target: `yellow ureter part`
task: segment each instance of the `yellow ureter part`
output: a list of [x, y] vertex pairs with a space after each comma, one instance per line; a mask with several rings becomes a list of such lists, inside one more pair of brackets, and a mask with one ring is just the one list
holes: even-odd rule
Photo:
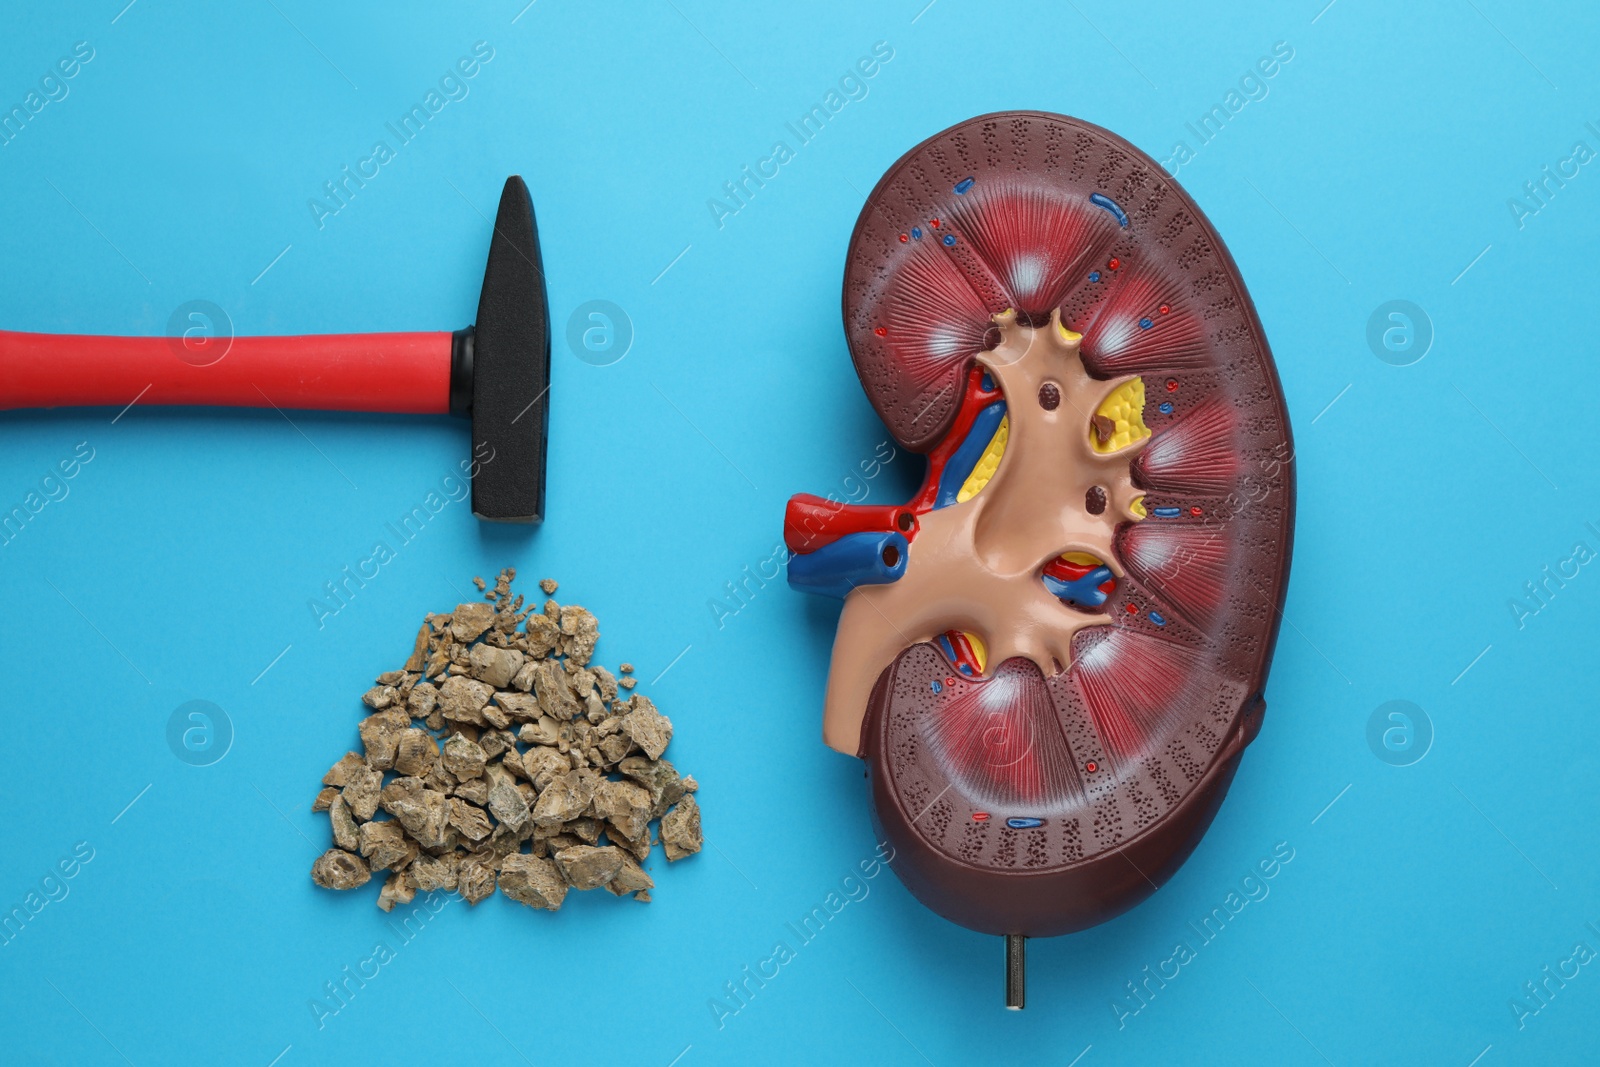
[[987, 655], [986, 645], [976, 633], [962, 631], [971, 646], [977, 663], [978, 671], [981, 675], [986, 671]]
[[965, 502], [980, 492], [991, 479], [997, 470], [1006, 447], [1008, 436], [1008, 417], [1003, 417], [993, 436], [978, 461], [958, 492], [956, 502]]
[[1088, 553], [1073, 551], [1062, 554], [1061, 559], [1066, 562], [1079, 565], [1098, 566], [1103, 564], [1102, 560]]
[[1104, 454], [1120, 451], [1151, 435], [1151, 431], [1143, 422], [1142, 416], [1145, 400], [1145, 390], [1142, 378], [1134, 378], [1115, 389], [1099, 406], [1096, 415], [1108, 418], [1116, 425], [1109, 439], [1102, 444], [1093, 426], [1088, 427], [1091, 446], [1097, 453]]
[[1141, 496], [1134, 499], [1129, 507], [1130, 511], [1140, 519], [1147, 517], [1147, 512], [1144, 501], [1145, 497]]

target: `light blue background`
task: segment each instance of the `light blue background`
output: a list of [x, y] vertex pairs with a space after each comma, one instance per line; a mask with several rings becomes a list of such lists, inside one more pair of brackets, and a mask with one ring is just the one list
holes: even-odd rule
[[[0, 155], [0, 326], [21, 330], [157, 334], [185, 300], [213, 300], [243, 333], [453, 329], [471, 320], [500, 182], [525, 174], [539, 214], [556, 334], [548, 523], [536, 532], [482, 526], [453, 503], [320, 630], [306, 604], [466, 457], [465, 426], [447, 419], [145, 409], [0, 416], [0, 506], [9, 511], [82, 441], [95, 457], [0, 555], [10, 748], [0, 902], [9, 910], [80, 840], [95, 857], [0, 955], [0, 1060], [30, 1064], [318, 1064], [421, 1054], [479, 1063], [973, 1062], [1538, 1063], [1593, 1059], [1600, 964], [1586, 966], [1520, 1027], [1509, 1000], [1583, 941], [1600, 950], [1594, 642], [1600, 568], [1587, 566], [1519, 629], [1508, 603], [1582, 541], [1600, 550], [1600, 486], [1590, 405], [1600, 170], [1586, 165], [1520, 228], [1506, 202], [1600, 125], [1596, 11], [1576, 2], [1531, 9], [1504, 1], [1152, 4], [1139, 10], [954, 0], [759, 6], [702, 0], [333, 6], [286, 0], [210, 5], [108, 0], [3, 16], [0, 103], [11, 107], [80, 39], [96, 56]], [[873, 851], [861, 766], [822, 747], [818, 712], [834, 611], [769, 582], [719, 628], [709, 603], [773, 554], [788, 494], [856, 491], [848, 480], [884, 438], [848, 362], [837, 306], [846, 240], [867, 190], [902, 151], [946, 125], [991, 109], [1069, 112], [1117, 131], [1159, 159], [1280, 40], [1295, 56], [1178, 176], [1231, 245], [1275, 350], [1299, 446], [1299, 536], [1265, 724], [1207, 838], [1167, 887], [1128, 915], [1082, 935], [1030, 943], [1028, 1011], [1001, 1010], [1001, 946], [928, 913], [885, 873], [719, 1029], [709, 1003]], [[701, 781], [708, 849], [668, 868], [649, 907], [589, 893], [549, 916], [494, 898], [475, 911], [453, 902], [319, 1030], [308, 1002], [391, 934], [369, 888], [346, 896], [314, 890], [306, 873], [329, 831], [308, 809], [321, 772], [355, 741], [362, 689], [405, 657], [418, 620], [507, 563], [598, 613], [604, 662], [630, 659], [678, 731], [670, 756]], [[306, 204], [481, 39], [495, 58], [321, 231]], [[882, 39], [895, 57], [721, 229], [706, 205]], [[1113, 1002], [1282, 841], [1295, 858], [1164, 990], [1120, 1026]], [[604, 368], [575, 359], [561, 332], [574, 308], [594, 298], [625, 307], [636, 335], [626, 359]], [[164, 737], [172, 709], [194, 698], [224, 707], [237, 734], [225, 759], [201, 769], [176, 760]], [[1391, 298], [1417, 302], [1436, 332], [1426, 359], [1395, 368], [1368, 350], [1367, 317]], [[1423, 707], [1437, 736], [1424, 760], [1397, 769], [1368, 750], [1367, 718], [1394, 698]], [[903, 453], [869, 484], [872, 501], [904, 498], [919, 462]]]

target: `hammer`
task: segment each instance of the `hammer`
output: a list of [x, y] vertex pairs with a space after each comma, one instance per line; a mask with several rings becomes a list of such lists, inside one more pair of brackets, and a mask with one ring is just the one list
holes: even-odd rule
[[133, 401], [170, 405], [209, 405], [453, 415], [471, 419], [472, 511], [483, 520], [530, 523], [543, 521], [550, 352], [547, 296], [531, 198], [522, 177], [512, 175], [505, 183], [495, 220], [475, 324], [456, 331], [240, 338], [123, 337], [0, 332], [0, 409], [70, 406], [131, 406]]

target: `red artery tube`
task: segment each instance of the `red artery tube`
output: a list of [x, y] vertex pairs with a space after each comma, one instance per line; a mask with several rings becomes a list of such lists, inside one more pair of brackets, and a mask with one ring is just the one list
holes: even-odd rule
[[428, 414], [451, 412], [452, 334], [448, 332], [217, 338], [197, 342], [175, 337], [126, 337], [44, 334], [0, 331], [0, 409], [72, 406], [125, 406], [135, 400], [148, 405], [214, 405]]
[[906, 505], [853, 505], [836, 502], [809, 494], [797, 494], [788, 501], [784, 525], [784, 539], [789, 550], [796, 553], [807, 553], [829, 544], [848, 534], [867, 532], [899, 532], [909, 541], [913, 539], [918, 526], [915, 514]]

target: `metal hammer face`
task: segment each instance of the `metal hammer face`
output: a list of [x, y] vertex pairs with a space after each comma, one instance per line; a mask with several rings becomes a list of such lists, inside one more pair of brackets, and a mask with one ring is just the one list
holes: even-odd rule
[[454, 334], [452, 354], [451, 412], [470, 415], [472, 426], [472, 456], [478, 468], [472, 480], [472, 511], [481, 519], [510, 522], [541, 522], [544, 508], [550, 362], [550, 338], [547, 296], [531, 198], [521, 177], [508, 178], [498, 207], [475, 325]]
[[473, 513], [484, 520], [529, 523], [543, 521], [551, 341], [546, 290], [530, 194], [521, 177], [511, 176], [504, 186], [492, 235], [476, 323], [456, 332], [211, 338], [202, 358], [182, 338], [61, 335], [0, 331], [0, 409], [72, 406], [209, 405], [456, 415], [472, 420]]

